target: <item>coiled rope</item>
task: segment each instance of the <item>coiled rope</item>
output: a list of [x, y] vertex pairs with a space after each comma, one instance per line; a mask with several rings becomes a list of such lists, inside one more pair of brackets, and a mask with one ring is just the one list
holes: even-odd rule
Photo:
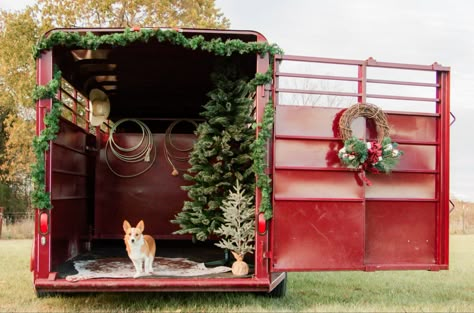
[[[131, 178], [136, 177], [144, 173], [150, 169], [156, 160], [156, 148], [154, 149], [153, 139], [153, 135], [147, 125], [141, 121], [136, 119], [121, 119], [115, 123], [115, 125], [111, 128], [109, 137], [106, 144], [105, 151], [105, 161], [112, 173], [119, 177], [126, 178]], [[134, 122], [140, 127], [142, 134], [140, 141], [135, 145], [131, 147], [123, 147], [117, 144], [114, 139], [114, 134], [118, 126], [126, 122]], [[109, 161], [109, 156], [107, 152], [109, 149], [116, 158], [121, 161], [127, 163], [131, 163], [146, 162], [150, 164], [144, 168], [144, 169], [137, 173], [127, 175], [118, 173], [117, 171], [113, 169]], [[152, 150], [154, 150], [153, 159], [150, 161], [150, 155]]]
[[[186, 122], [192, 124], [197, 129], [197, 124], [194, 120], [188, 119], [179, 119], [172, 122], [166, 130], [165, 133], [164, 151], [166, 159], [171, 166], [173, 170], [171, 175], [175, 176], [179, 176], [179, 171], [186, 171], [186, 168], [178, 168], [173, 162], [187, 162], [190, 158], [189, 152], [193, 150], [194, 142], [191, 147], [185, 148], [179, 148], [173, 143], [171, 135], [173, 130], [176, 125], [182, 122]], [[178, 156], [174, 154], [176, 151], [182, 154], [185, 153], [189, 153], [185, 156]]]

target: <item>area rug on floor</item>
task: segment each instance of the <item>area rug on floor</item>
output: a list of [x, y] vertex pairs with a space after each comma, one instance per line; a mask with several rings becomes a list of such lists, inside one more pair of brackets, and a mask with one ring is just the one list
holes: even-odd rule
[[[108, 259], [84, 260], [74, 261], [74, 267], [78, 273], [74, 275], [67, 276], [66, 280], [73, 282], [89, 279], [104, 278], [128, 278], [133, 277], [135, 273], [135, 269], [131, 260], [127, 258], [106, 258]], [[208, 268], [202, 263], [194, 262], [184, 258], [170, 258], [156, 257], [153, 264], [154, 270], [153, 275], [144, 277], [159, 277], [163, 276], [180, 277], [189, 277], [223, 273], [231, 271], [231, 268], [223, 266]]]

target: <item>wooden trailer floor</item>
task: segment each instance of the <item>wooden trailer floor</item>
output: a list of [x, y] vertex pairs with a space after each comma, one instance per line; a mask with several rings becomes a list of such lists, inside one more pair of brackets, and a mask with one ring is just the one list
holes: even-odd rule
[[[225, 255], [223, 250], [212, 245], [208, 244], [194, 244], [190, 242], [168, 241], [161, 242], [157, 240], [157, 250], [154, 263], [154, 271], [152, 275], [144, 275], [139, 278], [157, 278], [161, 277], [192, 278], [198, 277], [209, 278], [235, 278], [230, 271], [231, 264], [234, 261], [232, 255], [225, 261]], [[57, 273], [57, 278], [63, 278], [70, 281], [75, 281], [99, 278], [131, 278], [135, 273], [132, 261], [128, 258], [123, 241], [97, 241], [92, 244], [91, 251], [79, 255], [61, 264], [56, 269]], [[253, 267], [246, 277], [251, 277], [253, 274]]]

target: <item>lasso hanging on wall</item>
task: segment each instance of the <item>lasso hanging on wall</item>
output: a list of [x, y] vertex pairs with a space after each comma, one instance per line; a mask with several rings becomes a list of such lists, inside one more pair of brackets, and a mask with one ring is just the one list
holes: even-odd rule
[[[153, 165], [156, 159], [156, 148], [154, 148], [153, 138], [153, 134], [145, 123], [136, 119], [121, 119], [115, 123], [115, 125], [111, 128], [109, 137], [106, 144], [105, 151], [105, 161], [112, 173], [119, 177], [126, 178], [131, 178], [139, 176], [149, 170]], [[140, 141], [136, 145], [129, 147], [120, 146], [114, 139], [114, 134], [118, 126], [126, 122], [131, 122], [135, 123], [140, 127], [142, 134]], [[108, 150], [119, 160], [126, 163], [132, 163], [145, 162], [149, 164], [142, 170], [133, 174], [122, 174], [113, 169], [109, 160]], [[153, 158], [151, 155], [153, 150]]]
[[[343, 148], [339, 150], [338, 155], [341, 162], [347, 166], [361, 171], [362, 178], [367, 185], [371, 185], [365, 174], [366, 172], [375, 173], [390, 173], [398, 163], [403, 152], [397, 149], [398, 144], [392, 141], [389, 136], [390, 128], [388, 124], [387, 117], [383, 111], [375, 105], [366, 103], [358, 103], [353, 105], [344, 111], [339, 121], [339, 131], [344, 144]], [[377, 140], [366, 142], [352, 135], [351, 123], [358, 117], [365, 117], [371, 119], [375, 122], [377, 133]]]
[[[166, 130], [165, 133], [164, 145], [164, 149], [165, 157], [168, 162], [172, 168], [172, 176], [178, 176], [180, 171], [186, 171], [187, 168], [179, 168], [176, 164], [177, 161], [182, 163], [187, 162], [190, 158], [189, 153], [193, 150], [194, 142], [190, 147], [182, 148], [175, 145], [172, 139], [172, 132], [175, 126], [180, 123], [186, 122], [192, 125], [197, 129], [197, 124], [194, 120], [188, 119], [180, 119], [172, 122]], [[182, 156], [183, 152], [187, 155]]]

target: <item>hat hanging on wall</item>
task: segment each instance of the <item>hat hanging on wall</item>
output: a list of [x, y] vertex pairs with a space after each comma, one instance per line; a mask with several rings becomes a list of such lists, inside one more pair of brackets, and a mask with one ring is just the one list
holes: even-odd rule
[[101, 90], [96, 88], [91, 90], [89, 94], [90, 106], [90, 124], [93, 126], [98, 126], [102, 124], [108, 118], [110, 111], [110, 101], [107, 95]]

